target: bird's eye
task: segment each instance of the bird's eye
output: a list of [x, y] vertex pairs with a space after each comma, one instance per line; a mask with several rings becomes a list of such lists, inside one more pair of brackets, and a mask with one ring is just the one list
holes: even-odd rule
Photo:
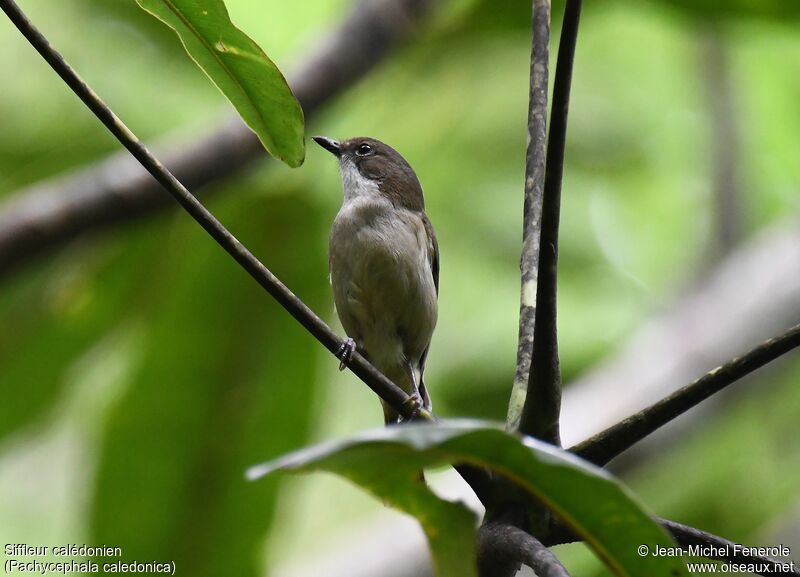
[[372, 148], [369, 144], [363, 143], [356, 149], [356, 155], [361, 156], [366, 156], [373, 153], [373, 149]]

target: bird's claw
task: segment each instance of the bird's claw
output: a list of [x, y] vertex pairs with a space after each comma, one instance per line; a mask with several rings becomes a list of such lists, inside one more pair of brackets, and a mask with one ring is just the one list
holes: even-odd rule
[[351, 361], [356, 348], [356, 344], [353, 338], [347, 338], [337, 351], [336, 356], [340, 360], [339, 371], [343, 371]]
[[408, 407], [409, 416], [405, 417], [401, 415], [398, 419], [398, 424], [413, 421], [418, 417], [424, 405], [422, 398], [419, 393], [412, 393], [404, 403], [404, 407]]

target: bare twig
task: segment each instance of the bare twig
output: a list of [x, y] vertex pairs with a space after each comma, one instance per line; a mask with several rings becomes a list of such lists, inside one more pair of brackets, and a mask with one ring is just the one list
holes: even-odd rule
[[[13, 193], [0, 208], [0, 278], [37, 255], [59, 248], [78, 235], [122, 222], [136, 219], [171, 206], [158, 183], [129, 155], [120, 153], [75, 174]], [[360, 79], [415, 30], [434, 4], [434, 0], [362, 0], [356, 3], [348, 16], [289, 77], [289, 83], [301, 104], [307, 120], [324, 104]], [[192, 191], [230, 177], [258, 160], [267, 158], [257, 139], [236, 116], [203, 138], [168, 146], [162, 156], [174, 175]]]
[[681, 547], [687, 549], [691, 546], [699, 546], [709, 553], [702, 556], [713, 559], [717, 559], [739, 565], [749, 565], [756, 569], [756, 573], [760, 575], [787, 574], [792, 575], [800, 575], [800, 570], [795, 566], [794, 570], [784, 570], [791, 562], [767, 556], [748, 554], [752, 547], [744, 548], [739, 544], [696, 528], [665, 519], [656, 519], [662, 526], [669, 531]]
[[563, 172], [569, 98], [575, 50], [582, 2], [578, 0], [567, 0], [561, 33], [554, 82], [553, 104], [547, 153], [542, 212], [533, 348], [528, 389], [519, 426], [520, 432], [560, 446], [559, 418], [561, 394], [561, 381], [557, 339], [557, 267], [561, 188]]
[[724, 388], [800, 345], [800, 325], [796, 325], [782, 335], [769, 340], [742, 356], [734, 359], [710, 372], [658, 402], [571, 448], [571, 452], [598, 465], [603, 465], [657, 429]]
[[553, 553], [538, 540], [526, 532], [511, 525], [500, 523], [489, 523], [482, 526], [478, 533], [477, 549], [479, 577], [512, 577], [522, 564], [532, 568], [538, 577], [569, 577], [569, 573]]
[[523, 225], [523, 247], [520, 261], [521, 281], [520, 313], [516, 370], [508, 409], [507, 428], [514, 431], [518, 428], [527, 391], [530, 372], [536, 304], [536, 290], [545, 166], [546, 146], [546, 136], [550, 27], [550, 0], [534, 0], [532, 19], [532, 41], [528, 120], [528, 137], [524, 194]]
[[[658, 517], [652, 518], [669, 532], [681, 548], [689, 551], [689, 547], [700, 546], [697, 550], [703, 553], [697, 556], [713, 559], [721, 560], [740, 565], [752, 565], [754, 569], [759, 569], [755, 573], [762, 575], [781, 574], [800, 575], [800, 571], [795, 564], [793, 570], [783, 571], [792, 562], [763, 555], [752, 555], [754, 547], [747, 547], [693, 527]], [[555, 524], [550, 539], [545, 542], [550, 546], [581, 541], [571, 530], [560, 524]]]

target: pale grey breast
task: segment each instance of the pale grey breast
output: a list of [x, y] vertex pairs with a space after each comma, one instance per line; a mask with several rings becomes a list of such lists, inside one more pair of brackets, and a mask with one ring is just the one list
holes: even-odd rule
[[348, 171], [343, 166], [343, 179], [353, 179], [345, 189], [350, 191], [334, 222], [332, 230], [331, 275], [335, 303], [343, 326], [348, 334], [364, 347], [373, 362], [387, 370], [387, 365], [408, 361], [416, 365], [430, 341], [437, 317], [437, 300], [429, 256], [429, 242], [420, 213], [395, 207], [380, 194], [375, 183], [360, 176], [356, 170]]

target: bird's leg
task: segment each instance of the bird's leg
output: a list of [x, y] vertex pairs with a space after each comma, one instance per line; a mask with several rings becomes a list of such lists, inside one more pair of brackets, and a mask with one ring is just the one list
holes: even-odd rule
[[410, 363], [406, 362], [406, 369], [413, 386], [413, 391], [403, 405], [410, 407], [410, 416], [406, 418], [401, 415], [398, 420], [398, 423], [401, 423], [414, 420], [419, 414], [421, 410], [424, 406], [424, 402], [419, 392], [418, 384], [417, 384], [413, 369]]
[[356, 349], [356, 344], [355, 340], [351, 338], [347, 338], [336, 352], [336, 357], [340, 359], [339, 370], [343, 371], [352, 359], [352, 357]]
[[415, 392], [409, 396], [407, 400], [404, 402], [404, 406], [410, 407], [410, 417], [405, 417], [401, 415], [398, 418], [398, 424], [412, 421], [418, 417], [422, 409], [424, 404], [420, 394]]

